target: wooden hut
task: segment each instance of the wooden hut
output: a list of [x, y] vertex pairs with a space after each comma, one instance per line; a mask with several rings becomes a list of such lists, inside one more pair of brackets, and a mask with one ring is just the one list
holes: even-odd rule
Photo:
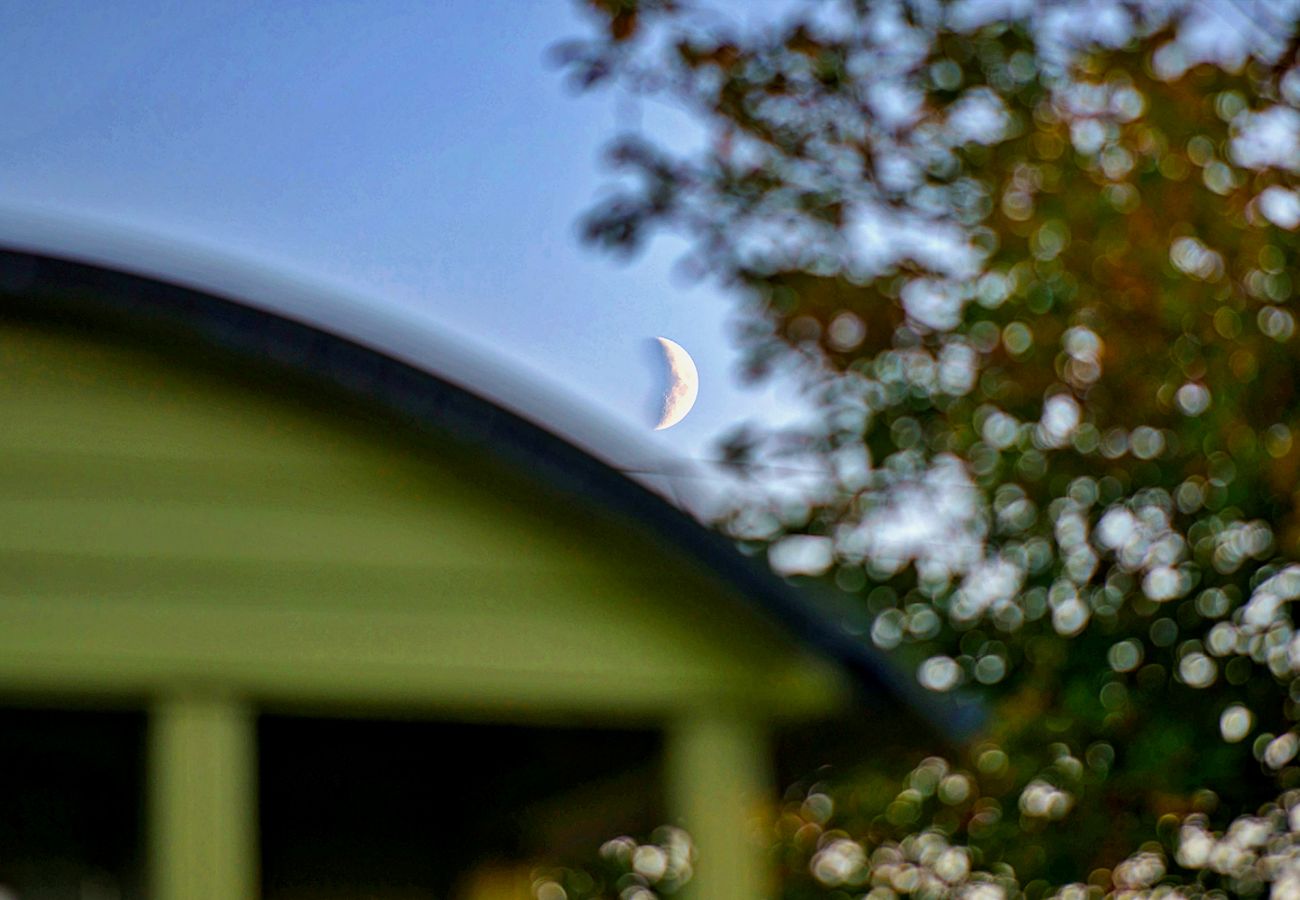
[[555, 432], [559, 408], [523, 410], [512, 398], [534, 396], [534, 387], [470, 365], [456, 346], [389, 313], [235, 265], [96, 230], [9, 217], [0, 221], [0, 787], [0, 883], [26, 898], [152, 897], [156, 900], [483, 896], [515, 890], [510, 867], [599, 832], [676, 822], [695, 838], [693, 894], [702, 900], [755, 900], [765, 892], [760, 819], [775, 797], [771, 776], [773, 730], [845, 715], [896, 728], [917, 708], [911, 690], [835, 619], [653, 490]]

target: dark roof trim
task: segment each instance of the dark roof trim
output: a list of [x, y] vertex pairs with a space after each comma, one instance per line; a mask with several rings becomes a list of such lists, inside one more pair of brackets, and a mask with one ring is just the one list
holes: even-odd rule
[[968, 736], [983, 716], [972, 703], [931, 694], [882, 656], [863, 637], [849, 633], [808, 600], [808, 592], [775, 577], [766, 566], [741, 554], [729, 540], [704, 526], [650, 490], [556, 434], [428, 370], [377, 351], [352, 339], [211, 291], [118, 269], [99, 261], [88, 263], [0, 243], [0, 316], [21, 313], [23, 307], [72, 322], [110, 321], [150, 334], [195, 339], [246, 360], [269, 362], [334, 386], [363, 401], [376, 404], [421, 429], [450, 435], [532, 475], [540, 482], [636, 522], [723, 579], [761, 613], [801, 641], [840, 663], [855, 679], [867, 704], [880, 704], [880, 691], [950, 741]]

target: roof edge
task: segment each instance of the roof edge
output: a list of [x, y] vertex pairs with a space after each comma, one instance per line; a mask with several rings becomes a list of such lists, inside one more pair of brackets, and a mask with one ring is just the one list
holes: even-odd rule
[[[459, 383], [418, 362], [414, 335], [406, 335], [408, 353], [390, 352], [375, 345], [374, 334], [363, 330], [360, 338], [304, 318], [249, 301], [233, 292], [195, 282], [223, 281], [236, 286], [247, 282], [239, 277], [198, 278], [209, 266], [238, 264], [208, 258], [172, 279], [152, 266], [114, 265], [103, 241], [83, 255], [72, 249], [75, 239], [66, 237], [45, 250], [38, 247], [44, 232], [13, 240], [13, 222], [0, 215], [0, 298], [26, 296], [53, 305], [60, 294], [78, 296], [72, 315], [108, 314], [153, 327], [178, 328], [200, 340], [247, 359], [264, 359], [326, 382], [366, 402], [375, 403], [418, 426], [480, 446], [512, 464], [525, 465], [539, 480], [638, 522], [686, 556], [719, 576], [761, 615], [847, 669], [867, 705], [881, 704], [880, 692], [949, 743], [968, 738], [984, 719], [981, 707], [966, 698], [930, 693], [860, 636], [852, 633], [808, 601], [808, 592], [774, 575], [764, 564], [741, 553], [731, 541], [673, 505], [665, 497], [588, 450], [468, 384]], [[306, 303], [312, 289], [292, 280], [294, 304]], [[447, 342], [430, 339], [435, 350]], [[267, 283], [261, 273], [252, 281]]]

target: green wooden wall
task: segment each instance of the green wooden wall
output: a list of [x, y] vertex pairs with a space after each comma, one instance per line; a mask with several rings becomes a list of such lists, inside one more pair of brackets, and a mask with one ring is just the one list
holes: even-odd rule
[[798, 650], [701, 573], [646, 535], [530, 483], [525, 473], [506, 471], [465, 448], [413, 438], [405, 429], [338, 400], [236, 370], [189, 364], [181, 356], [43, 324], [8, 320], [0, 331], [0, 692], [60, 691], [149, 695], [177, 685], [229, 689], [264, 702], [401, 704], [473, 715], [654, 716], [727, 699], [773, 715], [815, 713], [843, 699], [839, 675]]

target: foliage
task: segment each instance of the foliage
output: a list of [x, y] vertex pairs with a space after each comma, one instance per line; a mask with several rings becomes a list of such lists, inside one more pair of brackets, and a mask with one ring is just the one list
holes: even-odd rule
[[540, 900], [591, 900], [615, 895], [621, 900], [654, 900], [661, 895], [672, 895], [691, 879], [694, 851], [689, 835], [680, 828], [661, 826], [646, 842], [639, 842], [628, 836], [620, 836], [605, 842], [600, 848], [598, 865], [589, 868], [569, 869], [563, 868], [545, 869], [534, 873], [533, 894]]
[[1300, 5], [1102, 0], [1084, 5], [911, 0], [804, 3], [785, 24], [745, 28], [671, 0], [591, 0], [593, 33], [560, 49], [570, 75], [582, 87], [610, 84], [684, 107], [704, 138], [622, 136], [611, 153], [627, 180], [584, 223], [589, 240], [618, 253], [634, 252], [659, 228], [690, 238], [689, 265], [735, 290], [751, 375], [794, 366], [817, 397], [817, 420], [797, 432], [734, 434], [724, 449], [737, 464], [781, 454], [820, 475], [798, 485], [765, 481], [722, 523], [741, 541], [770, 545], [773, 558], [833, 580], [872, 612], [874, 643], [913, 661], [926, 687], [980, 691], [993, 711], [986, 729], [957, 759], [928, 758], [886, 791], [868, 778], [814, 786], [779, 815], [774, 848], [785, 869], [784, 896], [1015, 895], [1162, 892], [1300, 895], [1300, 639], [1288, 605], [1300, 595], [1300, 346], [1293, 308], [1300, 216], [1300, 75], [1295, 38]]

